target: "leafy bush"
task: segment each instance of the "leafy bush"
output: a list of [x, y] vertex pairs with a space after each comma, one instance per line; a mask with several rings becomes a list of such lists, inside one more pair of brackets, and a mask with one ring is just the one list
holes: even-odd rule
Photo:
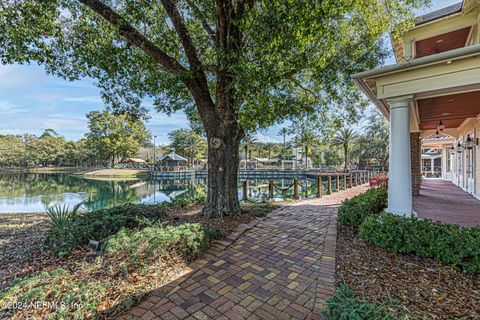
[[360, 299], [356, 298], [354, 294], [347, 286], [342, 284], [337, 289], [334, 295], [326, 303], [326, 307], [323, 311], [324, 319], [331, 320], [382, 320], [397, 319], [388, 309], [386, 304], [375, 305]]
[[386, 249], [400, 253], [412, 253], [422, 257], [431, 258], [440, 263], [446, 264], [473, 274], [480, 272], [480, 227], [463, 228], [457, 225], [443, 224], [429, 220], [420, 220], [416, 218], [405, 218], [385, 213], [380, 214], [382, 215], [367, 217], [360, 227], [360, 236], [367, 244]]
[[205, 251], [211, 240], [215, 239], [221, 236], [218, 229], [211, 230], [207, 229], [200, 224], [196, 223], [192, 224], [183, 224], [178, 226], [154, 227], [148, 227], [139, 231], [124, 229], [108, 238], [105, 245], [105, 249], [107, 253], [126, 254], [132, 262], [161, 258], [173, 254], [190, 261]]
[[164, 220], [165, 216], [170, 209], [177, 206], [182, 207], [190, 205], [201, 199], [187, 199], [189, 200], [174, 201], [171, 203], [164, 203], [152, 205], [136, 204], [129, 204], [82, 213], [73, 215], [64, 221], [61, 228], [54, 227], [53, 225], [48, 229], [46, 239], [46, 247], [61, 256], [68, 255], [75, 247], [87, 244], [90, 239], [101, 241], [113, 234], [124, 228], [135, 229], [151, 225]]
[[[52, 310], [51, 319], [79, 319], [90, 318], [95, 315], [102, 300], [106, 296], [109, 283], [105, 281], [86, 281], [78, 278], [72, 273], [67, 270], [59, 268], [46, 272], [42, 272], [23, 279], [15, 280], [12, 284], [10, 288], [0, 293], [0, 305], [7, 306], [11, 303], [15, 303], [54, 302], [58, 304]], [[10, 310], [14, 312], [19, 310]]]
[[384, 210], [387, 204], [388, 194], [386, 188], [373, 188], [360, 195], [354, 197], [343, 202], [338, 211], [338, 220], [340, 224], [355, 226], [359, 226], [366, 217], [378, 214]]

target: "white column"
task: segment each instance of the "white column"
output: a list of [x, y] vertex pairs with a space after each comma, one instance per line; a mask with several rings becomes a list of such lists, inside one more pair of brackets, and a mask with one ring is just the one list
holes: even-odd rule
[[412, 206], [412, 190], [411, 167], [410, 130], [409, 116], [410, 102], [411, 98], [404, 98], [402, 99], [396, 99], [389, 101], [390, 107], [390, 144], [389, 175], [388, 206], [387, 211], [394, 214], [404, 216], [408, 216], [413, 213]]

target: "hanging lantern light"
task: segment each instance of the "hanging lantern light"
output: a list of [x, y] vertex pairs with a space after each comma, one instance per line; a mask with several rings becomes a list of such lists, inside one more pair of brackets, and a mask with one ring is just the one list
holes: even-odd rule
[[458, 153], [461, 153], [462, 151], [462, 146], [460, 142], [461, 141], [458, 141], [456, 149]]
[[474, 148], [475, 143], [474, 142], [471, 138], [470, 135], [467, 135], [466, 143], [465, 144], [465, 148], [470, 150]]
[[437, 128], [436, 132], [436, 136], [439, 136], [439, 130]]
[[443, 131], [445, 128], [445, 126], [441, 120], [440, 121], [437, 128], [438, 130]]

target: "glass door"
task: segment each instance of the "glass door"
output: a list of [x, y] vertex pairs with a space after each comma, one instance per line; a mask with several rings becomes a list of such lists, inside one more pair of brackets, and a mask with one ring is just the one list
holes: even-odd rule
[[467, 165], [467, 180], [468, 178], [467, 185], [467, 192], [471, 194], [475, 193], [474, 192], [474, 176], [475, 172], [474, 161], [474, 150], [473, 148], [471, 149], [467, 149], [466, 152], [467, 157], [466, 161]]

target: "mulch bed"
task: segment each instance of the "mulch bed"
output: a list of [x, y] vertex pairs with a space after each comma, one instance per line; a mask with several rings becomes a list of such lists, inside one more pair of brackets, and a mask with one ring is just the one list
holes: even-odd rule
[[[75, 271], [81, 264], [79, 262], [94, 260], [97, 254], [87, 249], [81, 248], [74, 251], [68, 257], [60, 258], [50, 253], [43, 247], [45, 230], [48, 226], [46, 213], [0, 213], [0, 291], [9, 287], [12, 280], [16, 278], [22, 278], [34, 273], [59, 268]], [[200, 215], [201, 204], [185, 208], [175, 207], [161, 213], [162, 221], [169, 225], [175, 225], [198, 222], [208, 227], [216, 226], [227, 235], [234, 231], [239, 224], [248, 223], [256, 217], [265, 215], [277, 206], [265, 205], [260, 206], [250, 205], [243, 206], [243, 215], [227, 216], [221, 220], [214, 218], [210, 219]]]
[[391, 253], [385, 250], [368, 246], [359, 239], [358, 232], [355, 228], [339, 225], [338, 233], [336, 278], [338, 283], [345, 283], [359, 296], [372, 303], [384, 303], [390, 301], [392, 305], [391, 310], [399, 316], [406, 315], [414, 319], [480, 319], [480, 278], [456, 271], [447, 266], [436, 263], [431, 260], [411, 255]]

